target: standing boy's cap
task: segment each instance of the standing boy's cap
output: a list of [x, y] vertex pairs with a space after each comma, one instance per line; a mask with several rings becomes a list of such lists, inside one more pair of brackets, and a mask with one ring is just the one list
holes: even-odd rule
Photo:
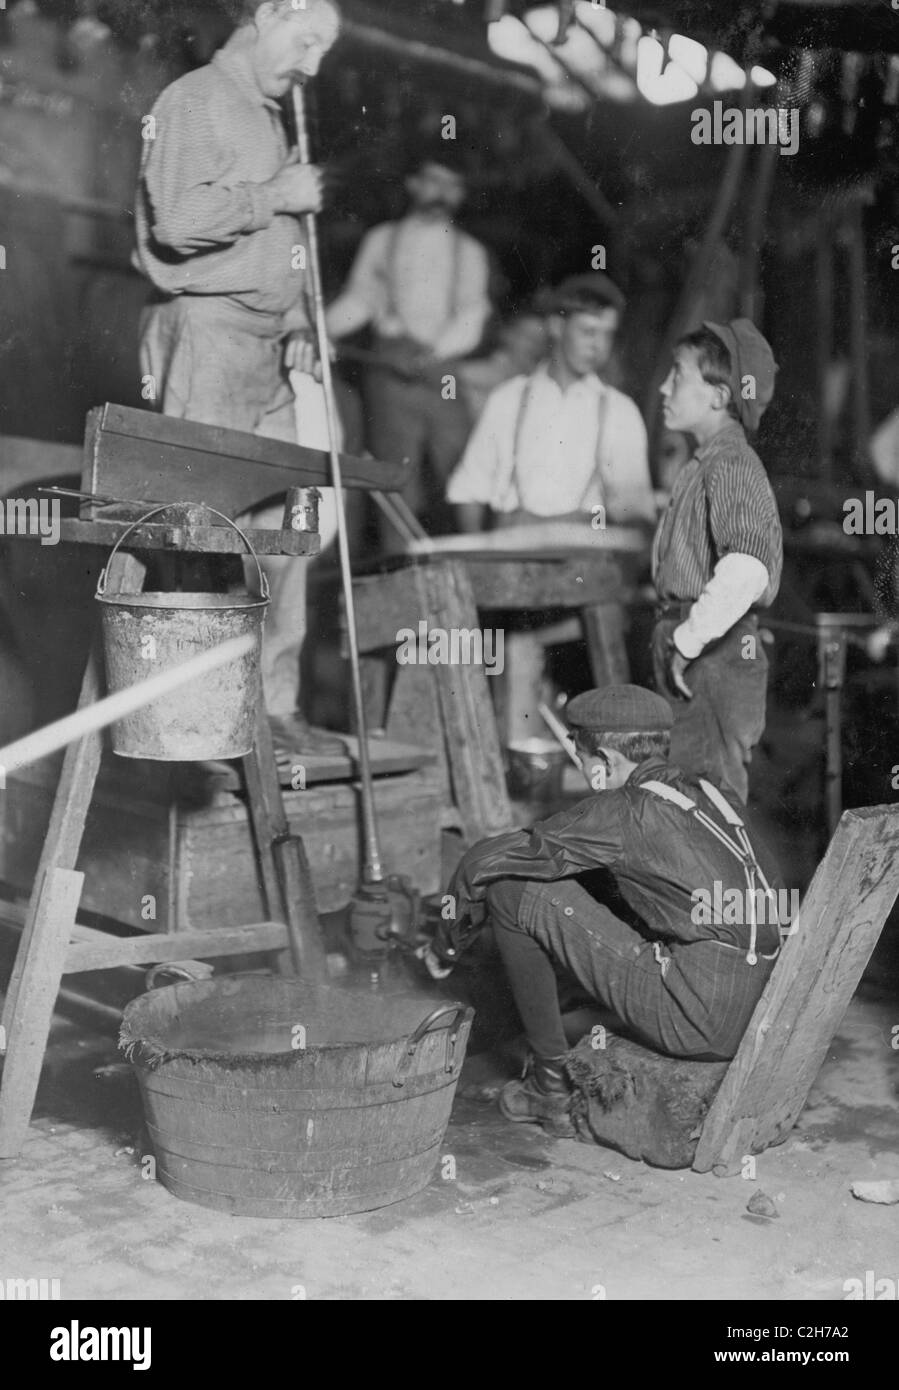
[[604, 272], [596, 271], [568, 277], [555, 288], [539, 290], [534, 300], [534, 308], [541, 314], [559, 314], [588, 311], [593, 308], [601, 309], [609, 306], [622, 313], [626, 304], [625, 296], [615, 283]]
[[659, 732], [671, 730], [674, 720], [673, 712], [667, 700], [650, 690], [631, 684], [625, 684], [587, 691], [571, 700], [565, 708], [566, 719], [572, 728], [606, 733]]
[[[725, 325], [704, 321], [702, 326], [716, 335], [727, 349], [730, 356], [732, 398], [742, 424], [751, 431], [756, 431], [764, 412], [773, 397], [775, 376], [778, 369], [769, 343], [748, 318], [738, 318]], [[754, 399], [744, 399], [743, 382], [748, 375], [754, 379]]]

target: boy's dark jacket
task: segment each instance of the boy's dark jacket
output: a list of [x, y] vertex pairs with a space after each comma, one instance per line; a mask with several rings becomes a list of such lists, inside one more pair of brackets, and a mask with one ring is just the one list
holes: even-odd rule
[[[747, 881], [740, 863], [721, 842], [690, 813], [643, 788], [650, 780], [669, 784], [688, 797], [734, 840], [734, 834], [694, 780], [660, 757], [642, 761], [621, 789], [594, 793], [572, 807], [526, 829], [507, 832], [478, 842], [464, 854], [447, 892], [453, 897], [455, 916], [435, 943], [436, 952], [445, 959], [455, 959], [486, 916], [483, 903], [489, 884], [508, 877], [544, 882], [580, 875], [599, 867], [611, 871], [620, 894], [651, 937], [682, 942], [716, 939], [744, 949], [749, 946], [749, 921], [738, 924], [693, 921], [700, 889], [714, 902], [717, 881], [720, 901], [728, 889], [745, 890]], [[722, 793], [744, 821], [749, 840], [768, 883], [775, 891], [783, 887], [779, 866], [743, 806], [727, 791]], [[760, 930], [759, 949], [767, 952], [778, 944], [776, 925]], [[762, 920], [773, 922], [773, 911]]]

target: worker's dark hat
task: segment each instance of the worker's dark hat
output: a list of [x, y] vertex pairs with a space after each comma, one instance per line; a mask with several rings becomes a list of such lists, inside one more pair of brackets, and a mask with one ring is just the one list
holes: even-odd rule
[[596, 271], [569, 277], [556, 286], [538, 291], [534, 299], [534, 308], [541, 314], [560, 314], [580, 312], [591, 309], [614, 308], [620, 312], [624, 310], [626, 303], [625, 296], [615, 283], [604, 272]]
[[755, 432], [774, 393], [775, 375], [778, 369], [771, 347], [762, 334], [748, 318], [736, 318], [725, 325], [704, 321], [703, 326], [717, 337], [728, 350], [731, 363], [731, 392], [734, 405], [745, 428]]
[[605, 733], [652, 732], [668, 731], [672, 727], [674, 716], [669, 702], [659, 695], [640, 686], [625, 684], [590, 690], [572, 699], [565, 708], [566, 719], [572, 728]]

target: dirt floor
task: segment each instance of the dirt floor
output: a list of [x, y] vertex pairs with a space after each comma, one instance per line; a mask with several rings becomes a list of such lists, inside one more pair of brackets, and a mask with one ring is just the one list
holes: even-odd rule
[[[851, 1005], [799, 1122], [785, 1144], [756, 1158], [756, 1176], [725, 1178], [653, 1169], [591, 1144], [547, 1138], [536, 1128], [506, 1124], [493, 1105], [458, 1098], [442, 1151], [447, 1158], [425, 1190], [410, 1200], [365, 1215], [292, 1222], [236, 1218], [185, 1203], [141, 1175], [140, 1102], [132, 1075], [120, 1066], [98, 1079], [94, 1071], [118, 1060], [113, 1039], [58, 1017], [30, 1136], [19, 1160], [0, 1163], [3, 1219], [0, 1237], [0, 1278], [58, 1278], [62, 1299], [461, 1300], [692, 1299], [841, 1300], [845, 1281], [872, 1273], [899, 1282], [899, 1206], [867, 1205], [850, 1195], [854, 1180], [899, 1177], [899, 1053], [892, 1047], [897, 1008], [884, 988], [865, 984]], [[760, 1189], [776, 1203], [776, 1218], [748, 1214], [747, 1202]]]

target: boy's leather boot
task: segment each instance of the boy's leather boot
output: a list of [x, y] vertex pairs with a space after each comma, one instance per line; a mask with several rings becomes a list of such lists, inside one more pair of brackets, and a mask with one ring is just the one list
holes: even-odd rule
[[528, 1059], [523, 1078], [506, 1084], [499, 1097], [499, 1108], [505, 1119], [520, 1123], [538, 1123], [553, 1137], [576, 1137], [576, 1131], [569, 1112], [572, 1092], [564, 1070], [564, 1057], [544, 1058], [533, 1056]]

